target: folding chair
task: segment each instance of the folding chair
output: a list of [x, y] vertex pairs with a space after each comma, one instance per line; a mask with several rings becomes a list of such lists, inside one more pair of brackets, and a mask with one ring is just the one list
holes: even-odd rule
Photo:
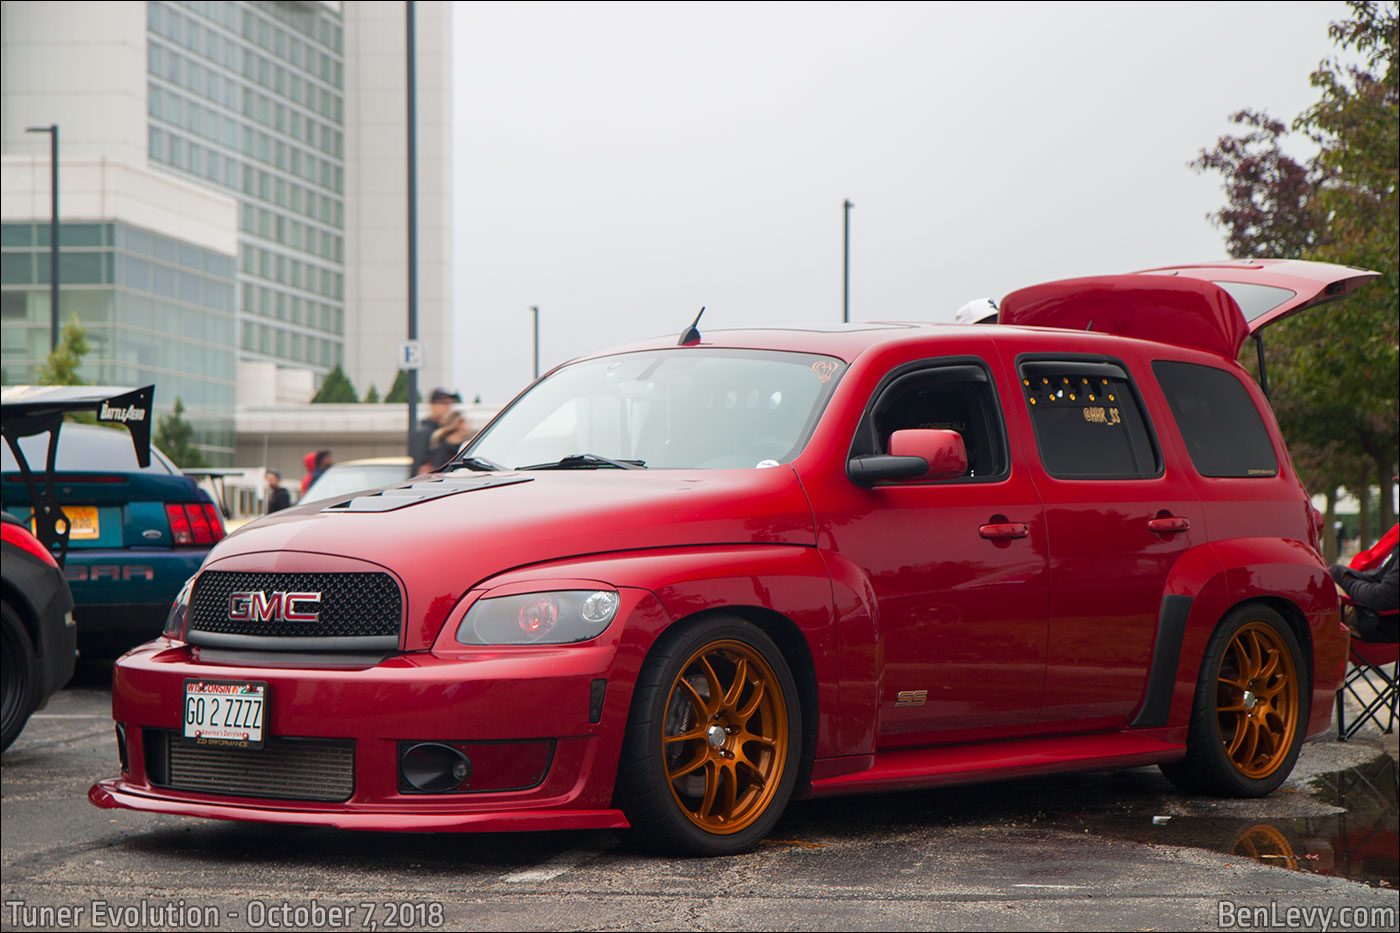
[[[1345, 742], [1368, 721], [1373, 721], [1387, 734], [1393, 733], [1397, 713], [1397, 660], [1400, 656], [1400, 645], [1395, 643], [1366, 641], [1353, 637], [1350, 641], [1349, 663], [1342, 686], [1337, 693], [1338, 739]], [[1400, 522], [1388, 530], [1372, 548], [1359, 552], [1348, 565], [1357, 570], [1373, 570], [1382, 565], [1400, 540]], [[1361, 705], [1361, 712], [1350, 725], [1346, 724], [1345, 698], [1348, 693]], [[1343, 613], [1356, 613], [1359, 609], [1344, 596], [1341, 601]], [[1392, 610], [1379, 615], [1393, 619], [1398, 610]], [[1386, 712], [1386, 720], [1383, 726], [1379, 715]]]

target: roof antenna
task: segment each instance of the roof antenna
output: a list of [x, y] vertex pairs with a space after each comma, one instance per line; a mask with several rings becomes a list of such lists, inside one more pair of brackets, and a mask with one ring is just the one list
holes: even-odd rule
[[701, 336], [698, 327], [699, 321], [706, 307], [702, 306], [694, 321], [683, 332], [678, 342], [678, 347], [700, 342]]

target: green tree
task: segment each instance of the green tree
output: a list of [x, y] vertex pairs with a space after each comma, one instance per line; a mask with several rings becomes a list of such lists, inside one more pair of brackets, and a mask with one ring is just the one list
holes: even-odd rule
[[82, 327], [76, 314], [72, 314], [69, 321], [63, 325], [58, 344], [53, 349], [37, 374], [36, 384], [69, 386], [85, 384], [78, 374], [83, 358], [92, 349], [86, 338], [86, 329]]
[[368, 404], [375, 404], [380, 402], [380, 397], [377, 389], [375, 385], [371, 384], [363, 401]]
[[1273, 404], [1295, 462], [1308, 465], [1305, 474], [1327, 492], [1330, 513], [1339, 485], [1349, 488], [1365, 503], [1371, 482], [1380, 484], [1382, 529], [1394, 521], [1390, 492], [1400, 434], [1397, 430], [1397, 284], [1397, 148], [1399, 136], [1396, 3], [1350, 2], [1351, 18], [1332, 24], [1328, 33], [1341, 50], [1361, 56], [1361, 64], [1346, 65], [1326, 58], [1311, 77], [1322, 99], [1294, 121], [1292, 129], [1307, 134], [1319, 149], [1311, 162], [1298, 162], [1283, 151], [1288, 128], [1264, 114], [1246, 109], [1232, 118], [1244, 133], [1223, 137], [1192, 164], [1199, 171], [1218, 171], [1224, 176], [1227, 204], [1211, 218], [1225, 230], [1231, 256], [1304, 258], [1365, 267], [1381, 276], [1344, 301], [1297, 315], [1268, 329], [1265, 341]]
[[171, 413], [161, 416], [153, 443], [178, 466], [185, 468], [202, 467], [208, 465], [202, 453], [193, 441], [194, 429], [191, 423], [183, 417], [185, 410], [181, 398], [177, 396]]
[[312, 403], [357, 403], [359, 399], [353, 385], [341, 368], [338, 363], [327, 375], [320, 388], [312, 399]]
[[384, 398], [385, 403], [406, 403], [408, 399], [407, 374], [406, 370], [398, 370], [393, 383], [390, 389]]

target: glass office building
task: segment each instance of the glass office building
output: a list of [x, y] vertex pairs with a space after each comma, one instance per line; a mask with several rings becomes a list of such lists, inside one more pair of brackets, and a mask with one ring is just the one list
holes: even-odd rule
[[[195, 441], [213, 464], [230, 463], [234, 449], [236, 272], [234, 258], [121, 223], [63, 223], [60, 235], [60, 322], [76, 319], [85, 329], [90, 350], [83, 360], [84, 379], [95, 384], [136, 386], [156, 383], [159, 398], [169, 405], [179, 397], [195, 430]], [[5, 384], [32, 383], [50, 348], [49, 224], [6, 222], [0, 228], [0, 353]]]
[[239, 201], [237, 343], [241, 358], [271, 360], [324, 373], [345, 359], [345, 89], [343, 23], [338, 8], [315, 2], [156, 2], [147, 3], [149, 150], [150, 164], [228, 193]]

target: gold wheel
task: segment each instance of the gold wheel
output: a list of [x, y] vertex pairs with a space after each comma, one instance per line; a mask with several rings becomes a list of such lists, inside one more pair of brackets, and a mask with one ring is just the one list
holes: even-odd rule
[[1300, 705], [1299, 680], [1292, 653], [1280, 634], [1273, 626], [1261, 621], [1250, 621], [1240, 628], [1231, 639], [1222, 657], [1218, 676], [1216, 709], [1221, 737], [1227, 757], [1239, 773], [1250, 778], [1268, 778], [1289, 756], [1298, 724]]
[[789, 745], [789, 719], [782, 688], [773, 669], [757, 649], [738, 640], [719, 640], [700, 647], [681, 666], [668, 694], [662, 740], [662, 758], [670, 791], [683, 814], [699, 829], [722, 835], [740, 832], [755, 822], [771, 804], [785, 769]]

